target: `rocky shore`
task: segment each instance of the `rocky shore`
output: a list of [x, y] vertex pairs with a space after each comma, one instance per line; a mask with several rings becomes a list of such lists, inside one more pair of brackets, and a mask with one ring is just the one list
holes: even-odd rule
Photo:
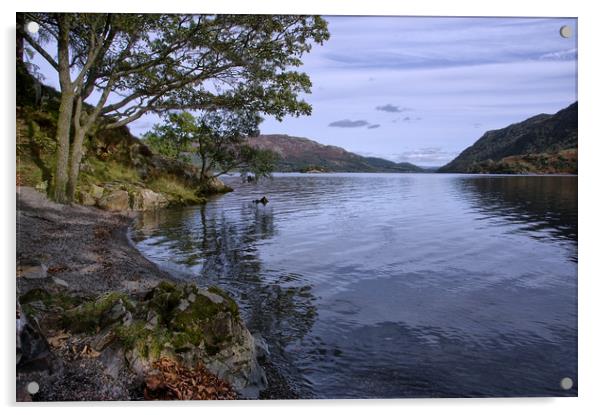
[[[277, 394], [266, 392], [266, 374], [257, 359], [263, 352], [240, 318], [236, 303], [218, 287], [200, 287], [178, 281], [142, 256], [128, 240], [127, 231], [133, 218], [133, 212], [113, 213], [92, 207], [57, 205], [33, 188], [18, 187], [17, 201], [17, 400], [134, 400], [145, 399], [214, 399], [251, 398], [278, 398]], [[276, 384], [270, 389], [279, 390], [286, 397], [286, 388]], [[35, 381], [40, 389], [32, 395], [30, 387]], [[274, 372], [267, 364], [268, 372]]]

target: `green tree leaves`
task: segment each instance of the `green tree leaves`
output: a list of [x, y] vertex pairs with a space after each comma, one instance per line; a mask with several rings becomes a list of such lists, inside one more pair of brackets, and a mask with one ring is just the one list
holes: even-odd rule
[[145, 140], [152, 149], [165, 156], [188, 161], [194, 159], [201, 171], [201, 178], [204, 180], [220, 176], [237, 168], [242, 174], [252, 173], [257, 178], [268, 176], [273, 171], [276, 159], [275, 154], [270, 151], [257, 149], [248, 145], [246, 138], [258, 134], [258, 126], [262, 119], [256, 112], [243, 109], [235, 110], [220, 110], [202, 111], [195, 116], [188, 112], [171, 113], [167, 115], [164, 123], [155, 125], [152, 131], [145, 135]]

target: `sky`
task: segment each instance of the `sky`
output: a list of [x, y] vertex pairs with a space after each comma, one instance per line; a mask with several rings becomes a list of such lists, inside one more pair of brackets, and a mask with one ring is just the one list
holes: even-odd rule
[[[335, 145], [362, 155], [380, 157], [399, 162], [409, 162], [422, 166], [440, 166], [451, 160], [488, 130], [501, 128], [540, 113], [554, 113], [577, 100], [577, 19], [554, 18], [472, 18], [327, 16], [331, 38], [322, 45], [315, 45], [310, 53], [303, 57], [304, 65], [299, 69], [309, 74], [313, 84], [312, 93], [304, 97], [313, 107], [312, 115], [298, 118], [288, 117], [281, 122], [268, 117], [260, 127], [262, 134], [284, 134], [309, 138], [324, 144]], [[150, 114], [131, 124], [130, 129], [139, 137], [160, 119]], [[58, 86], [56, 75], [36, 57], [48, 84]], [[560, 28], [565, 25], [572, 28], [572, 36], [566, 39], [560, 35]]]

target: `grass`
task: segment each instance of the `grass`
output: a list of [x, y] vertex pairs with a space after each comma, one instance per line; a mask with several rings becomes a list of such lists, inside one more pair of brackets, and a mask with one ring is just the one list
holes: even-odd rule
[[147, 186], [153, 191], [165, 194], [170, 201], [170, 204], [175, 205], [187, 205], [200, 204], [205, 202], [204, 198], [196, 195], [194, 189], [186, 186], [179, 181], [176, 177], [170, 176], [163, 176], [148, 183]]
[[133, 168], [113, 160], [103, 161], [90, 157], [87, 161], [88, 167], [80, 173], [79, 184], [100, 184], [109, 182], [113, 182], [137, 184], [142, 184], [141, 179], [137, 171]]

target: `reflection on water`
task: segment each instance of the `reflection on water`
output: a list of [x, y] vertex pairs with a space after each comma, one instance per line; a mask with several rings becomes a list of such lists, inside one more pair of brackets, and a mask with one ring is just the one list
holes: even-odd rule
[[461, 189], [461, 194], [469, 200], [473, 208], [490, 218], [508, 221], [523, 225], [521, 229], [528, 232], [533, 238], [542, 237], [541, 231], [548, 231], [545, 235], [575, 241], [577, 237], [577, 185], [575, 177], [565, 176], [518, 176], [514, 177], [502, 176], [480, 176], [475, 178], [463, 177], [457, 178], [454, 183]]
[[[285, 377], [300, 377], [296, 369], [281, 353], [290, 342], [303, 338], [309, 331], [315, 319], [316, 311], [310, 286], [298, 275], [285, 272], [270, 275], [270, 280], [266, 279], [256, 247], [258, 243], [275, 235], [272, 211], [268, 206], [260, 208], [252, 203], [245, 203], [240, 208], [240, 217], [233, 219], [227, 212], [205, 205], [193, 208], [146, 212], [140, 217], [134, 239], [150, 257], [183, 278], [193, 280], [204, 286], [215, 284], [223, 286], [237, 299], [248, 328], [255, 334], [265, 339], [270, 346], [271, 359], [279, 366]], [[301, 383], [295, 387], [303, 388]]]
[[[577, 378], [577, 265], [577, 179], [573, 177], [521, 177], [418, 174], [342, 174], [304, 175], [286, 174], [256, 185], [233, 182], [237, 191], [211, 200], [205, 206], [154, 212], [143, 215], [132, 235], [139, 249], [160, 265], [202, 285], [219, 284], [236, 297], [249, 328], [267, 340], [273, 361], [305, 397], [501, 396], [576, 395], [577, 386], [568, 392], [558, 388], [561, 377]], [[266, 207], [251, 202], [265, 194], [271, 202]]]

